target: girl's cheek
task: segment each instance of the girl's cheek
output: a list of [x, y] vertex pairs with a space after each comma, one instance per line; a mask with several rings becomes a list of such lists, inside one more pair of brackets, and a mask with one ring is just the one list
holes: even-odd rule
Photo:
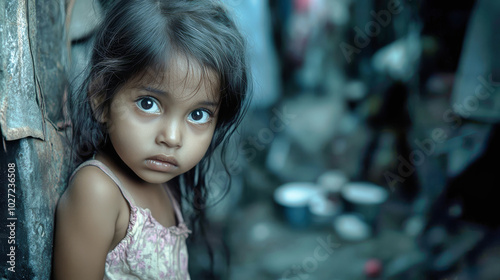
[[123, 120], [127, 118], [127, 112], [130, 110], [126, 107], [128, 107], [125, 100], [120, 99], [116, 99], [111, 105], [111, 114], [115, 120]]

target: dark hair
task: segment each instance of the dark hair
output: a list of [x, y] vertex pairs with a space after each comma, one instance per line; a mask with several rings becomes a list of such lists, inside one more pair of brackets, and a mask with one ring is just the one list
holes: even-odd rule
[[[223, 151], [248, 107], [248, 93], [249, 78], [245, 54], [245, 43], [234, 22], [220, 3], [208, 0], [124, 0], [115, 2], [107, 11], [105, 18], [96, 34], [88, 74], [81, 87], [76, 91], [70, 108], [72, 125], [72, 145], [76, 165], [104, 148], [107, 133], [105, 125], [97, 121], [109, 108], [112, 97], [126, 82], [150, 69], [163, 72], [168, 66], [169, 56], [183, 55], [202, 67], [202, 73], [216, 71], [220, 87], [219, 112], [214, 135], [210, 146], [205, 156], [195, 168], [171, 180], [169, 184], [177, 196], [192, 204], [194, 213], [192, 220], [193, 224], [203, 225], [205, 218], [205, 209], [207, 202], [207, 184], [205, 176], [210, 167], [210, 157], [216, 148], [222, 144]], [[200, 230], [204, 231], [201, 225]], [[224, 161], [224, 151], [222, 155]]]

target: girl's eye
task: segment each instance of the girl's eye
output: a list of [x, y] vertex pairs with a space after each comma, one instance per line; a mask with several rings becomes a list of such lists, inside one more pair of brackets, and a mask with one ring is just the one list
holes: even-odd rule
[[136, 104], [139, 109], [147, 113], [154, 114], [160, 113], [160, 110], [156, 100], [154, 98], [150, 97], [143, 97], [136, 101]]
[[210, 121], [212, 115], [209, 111], [202, 109], [198, 109], [191, 112], [188, 117], [189, 121], [199, 124], [204, 124]]

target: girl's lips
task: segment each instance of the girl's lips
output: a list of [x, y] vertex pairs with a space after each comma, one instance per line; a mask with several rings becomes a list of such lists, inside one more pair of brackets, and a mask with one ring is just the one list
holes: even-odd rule
[[179, 164], [177, 162], [174, 157], [162, 155], [158, 155], [153, 157], [146, 159], [145, 163], [147, 167], [154, 171], [163, 172], [171, 172], [177, 169]]

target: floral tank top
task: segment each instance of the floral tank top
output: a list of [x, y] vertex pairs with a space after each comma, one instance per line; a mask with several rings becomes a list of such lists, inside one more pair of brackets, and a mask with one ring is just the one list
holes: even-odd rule
[[73, 175], [81, 168], [85, 166], [95, 166], [99, 168], [113, 180], [120, 190], [131, 209], [128, 227], [125, 237], [119, 242], [115, 248], [108, 252], [106, 259], [104, 280], [122, 280], [136, 279], [140, 280], [153, 279], [167, 279], [180, 280], [190, 279], [188, 271], [188, 256], [186, 244], [186, 239], [191, 231], [187, 227], [183, 220], [179, 206], [167, 187], [165, 188], [170, 198], [176, 214], [179, 225], [166, 228], [154, 219], [149, 209], [146, 209], [136, 206], [130, 194], [123, 188], [121, 183], [111, 170], [100, 161], [92, 159], [81, 164], [74, 172]]

